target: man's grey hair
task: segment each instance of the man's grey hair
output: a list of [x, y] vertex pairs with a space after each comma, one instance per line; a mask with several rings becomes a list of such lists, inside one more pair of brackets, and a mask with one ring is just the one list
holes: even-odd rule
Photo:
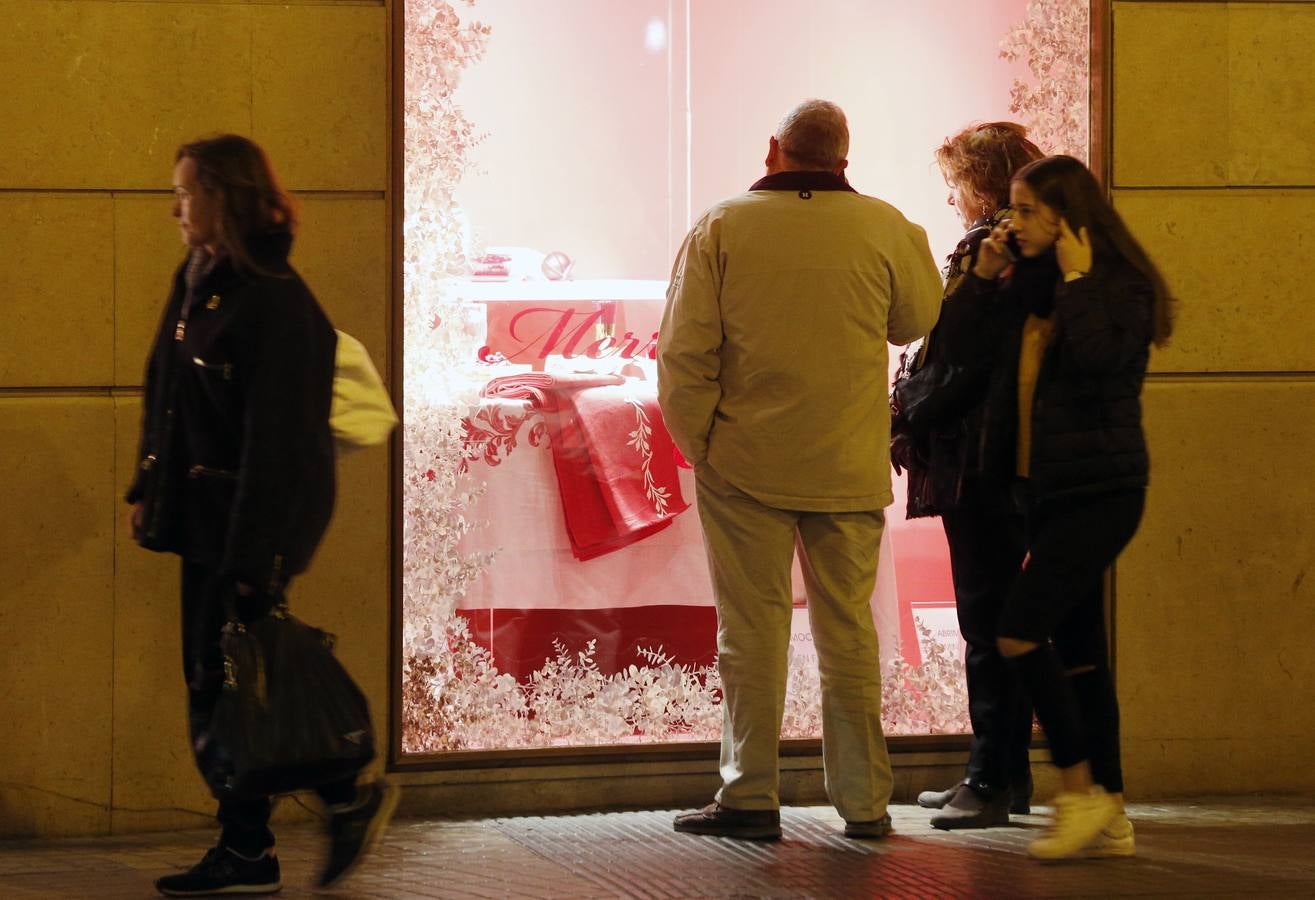
[[811, 99], [802, 102], [784, 116], [776, 128], [775, 136], [782, 151], [795, 163], [810, 169], [831, 170], [848, 157], [849, 135], [845, 114], [837, 104], [821, 100]]

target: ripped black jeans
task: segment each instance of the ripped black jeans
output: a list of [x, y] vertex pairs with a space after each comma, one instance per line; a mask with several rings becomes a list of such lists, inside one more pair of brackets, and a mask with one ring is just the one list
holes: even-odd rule
[[999, 636], [1040, 644], [1035, 650], [1009, 660], [1018, 669], [1049, 743], [1054, 764], [1063, 769], [1088, 760], [1094, 781], [1113, 794], [1123, 790], [1119, 740], [1119, 710], [1109, 659], [1102, 584], [1103, 574], [1135, 534], [1144, 510], [1145, 490], [1138, 489], [1047, 503], [1032, 511], [1028, 521], [1028, 560], [1008, 596], [997, 630]]

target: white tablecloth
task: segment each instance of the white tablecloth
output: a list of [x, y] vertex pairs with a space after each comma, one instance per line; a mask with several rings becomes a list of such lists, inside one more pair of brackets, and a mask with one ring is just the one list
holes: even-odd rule
[[[668, 604], [710, 606], [714, 599], [697, 515], [693, 472], [680, 470], [681, 491], [690, 508], [676, 517], [670, 527], [625, 548], [591, 560], [579, 561], [572, 556], [547, 437], [536, 447], [530, 443], [531, 431], [542, 419], [521, 401], [484, 399], [477, 422], [501, 420], [515, 436], [515, 448], [499, 455], [498, 466], [475, 459], [463, 477], [484, 482], [485, 492], [467, 511], [468, 519], [478, 524], [463, 539], [462, 550], [470, 552], [497, 551], [495, 563], [472, 585], [460, 604], [462, 609], [603, 609]], [[872, 606], [884, 656], [893, 649], [900, 629], [890, 529], [883, 535], [878, 575]], [[794, 575], [795, 606], [803, 606], [806, 595], [797, 560]]]

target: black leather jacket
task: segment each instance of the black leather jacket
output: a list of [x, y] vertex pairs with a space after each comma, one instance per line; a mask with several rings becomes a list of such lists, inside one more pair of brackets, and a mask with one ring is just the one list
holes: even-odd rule
[[[909, 470], [907, 518], [925, 517], [970, 507], [1007, 509], [1009, 478], [1008, 472], [983, 471], [978, 453], [986, 411], [985, 404], [994, 359], [984, 354], [979, 344], [964, 353], [945, 341], [944, 305], [941, 319], [922, 346], [904, 351], [892, 401], [892, 460]], [[945, 301], [952, 297], [971, 271], [980, 243], [1011, 211], [1007, 208], [970, 228], [947, 259]]]
[[147, 366], [138, 474], [127, 494], [128, 503], [143, 503], [143, 526], [137, 540], [145, 549], [175, 553], [216, 568], [225, 576], [270, 592], [307, 567], [332, 515], [335, 487], [334, 445], [329, 426], [337, 335], [312, 294], [287, 261], [293, 237], [282, 231], [257, 236], [248, 242], [254, 260], [269, 274], [242, 273], [225, 258], [188, 293], [184, 265], [178, 271]]

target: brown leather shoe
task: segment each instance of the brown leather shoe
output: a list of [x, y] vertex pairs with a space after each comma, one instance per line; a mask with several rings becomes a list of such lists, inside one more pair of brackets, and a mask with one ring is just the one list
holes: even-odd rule
[[920, 807], [932, 809], [941, 809], [951, 802], [958, 791], [965, 783], [960, 782], [943, 791], [921, 791], [915, 800]]
[[929, 825], [940, 830], [989, 828], [1007, 825], [1009, 821], [1010, 793], [1006, 791], [992, 795], [969, 784], [964, 784], [949, 803], [930, 817]]
[[885, 837], [893, 831], [891, 817], [887, 814], [876, 820], [858, 821], [847, 821], [844, 828], [844, 835], [851, 838], [862, 839], [879, 839]]
[[772, 841], [781, 839], [780, 817], [778, 810], [747, 810], [728, 808], [714, 802], [699, 810], [676, 815], [673, 828], [677, 832], [727, 837], [747, 840]]

